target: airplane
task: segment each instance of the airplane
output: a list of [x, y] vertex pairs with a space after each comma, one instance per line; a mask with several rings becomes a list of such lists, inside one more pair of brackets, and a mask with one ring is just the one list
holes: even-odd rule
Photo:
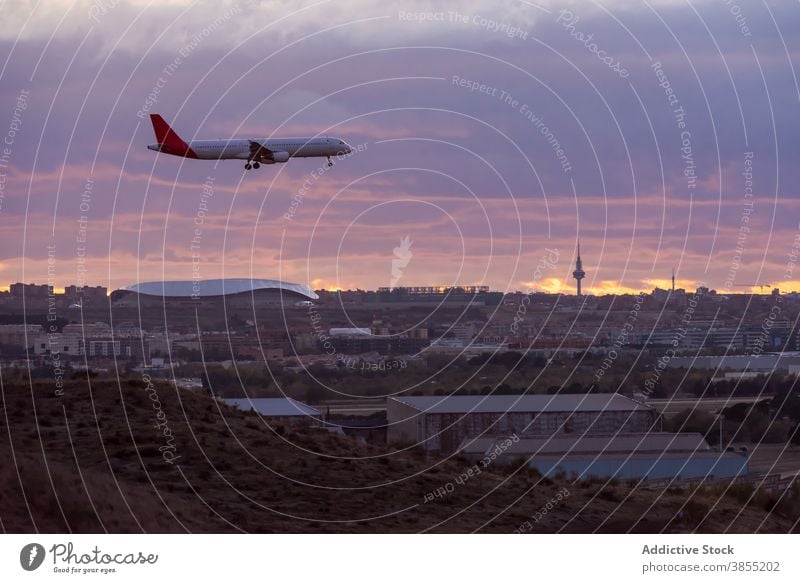
[[150, 114], [157, 144], [147, 145], [148, 149], [158, 152], [192, 159], [213, 160], [233, 159], [246, 161], [244, 166], [246, 170], [257, 169], [263, 164], [286, 163], [290, 158], [301, 157], [327, 157], [329, 167], [333, 166], [332, 156], [351, 154], [351, 147], [341, 139], [325, 137], [305, 138], [226, 139], [210, 140], [192, 140], [187, 143], [181, 139], [159, 114]]

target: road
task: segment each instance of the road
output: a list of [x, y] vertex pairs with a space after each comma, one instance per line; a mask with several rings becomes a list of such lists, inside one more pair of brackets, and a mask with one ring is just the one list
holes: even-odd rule
[[722, 408], [741, 403], [753, 403], [765, 399], [772, 398], [773, 395], [769, 394], [758, 397], [713, 398], [669, 399], [649, 399], [646, 403], [651, 406], [664, 415], [668, 416], [674, 415], [683, 410], [690, 409], [715, 413], [719, 412]]
[[[751, 403], [770, 398], [774, 395], [769, 394], [760, 397], [712, 398], [650, 399], [646, 403], [654, 408], [660, 413], [666, 416], [671, 416], [686, 409], [691, 409], [716, 413], [725, 407], [740, 403]], [[329, 408], [331, 413], [342, 415], [368, 415], [386, 410], [385, 398], [370, 398], [368, 399], [354, 399], [325, 401], [315, 407], [324, 412]]]

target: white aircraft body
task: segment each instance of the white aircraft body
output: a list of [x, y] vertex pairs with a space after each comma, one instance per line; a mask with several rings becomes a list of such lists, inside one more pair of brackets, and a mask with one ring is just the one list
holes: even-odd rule
[[333, 165], [331, 156], [344, 155], [351, 153], [351, 147], [341, 139], [327, 137], [305, 138], [234, 139], [200, 140], [183, 141], [171, 128], [159, 114], [150, 114], [157, 142], [153, 145], [148, 145], [148, 149], [158, 152], [192, 159], [211, 160], [223, 160], [228, 159], [245, 160], [245, 169], [258, 168], [263, 164], [286, 163], [290, 158], [301, 157], [327, 157], [329, 166]]

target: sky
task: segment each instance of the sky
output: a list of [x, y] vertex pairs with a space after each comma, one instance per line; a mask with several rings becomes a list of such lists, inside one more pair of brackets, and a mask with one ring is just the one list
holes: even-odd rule
[[[578, 240], [589, 293], [622, 293], [667, 286], [674, 268], [678, 288], [704, 285], [725, 292], [749, 291], [754, 283], [800, 291], [800, 198], [800, 92], [794, 64], [800, 49], [800, 5], [784, 2], [683, 1], [533, 2], [422, 2], [96, 1], [0, 2], [0, 286], [17, 281], [118, 287], [155, 280], [255, 277], [307, 284], [316, 289], [371, 289], [393, 285], [487, 285], [501, 291], [570, 291]], [[328, 170], [323, 159], [298, 159], [245, 172], [241, 161], [206, 162], [156, 154], [149, 113], [160, 113], [182, 138], [333, 136], [347, 140], [355, 152]]]

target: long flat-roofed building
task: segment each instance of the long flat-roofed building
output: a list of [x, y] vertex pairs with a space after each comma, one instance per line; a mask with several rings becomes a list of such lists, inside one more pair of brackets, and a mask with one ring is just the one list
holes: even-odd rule
[[261, 416], [271, 421], [285, 421], [291, 423], [306, 423], [317, 424], [321, 419], [320, 411], [303, 403], [287, 397], [279, 397], [277, 398], [226, 398], [221, 400], [228, 405], [244, 411], [255, 411]]
[[586, 394], [537, 395], [439, 396], [394, 397], [387, 400], [388, 443], [416, 443], [427, 450], [448, 453], [455, 452], [464, 440], [481, 436], [486, 437], [515, 434], [519, 436], [528, 434], [551, 435], [558, 433], [612, 433], [616, 432], [641, 433], [660, 428], [660, 420], [657, 412], [650, 407], [619, 394], [590, 393]]
[[648, 433], [582, 434], [566, 434], [524, 437], [515, 441], [505, 437], [483, 437], [465, 441], [459, 451], [472, 460], [491, 459], [493, 463], [505, 463], [522, 458], [527, 460], [528, 466], [536, 469], [546, 478], [562, 472], [570, 478], [585, 479], [590, 477], [647, 480], [709, 480], [738, 477], [748, 474], [747, 457], [736, 453], [714, 451], [700, 433], [674, 433], [653, 432]]

